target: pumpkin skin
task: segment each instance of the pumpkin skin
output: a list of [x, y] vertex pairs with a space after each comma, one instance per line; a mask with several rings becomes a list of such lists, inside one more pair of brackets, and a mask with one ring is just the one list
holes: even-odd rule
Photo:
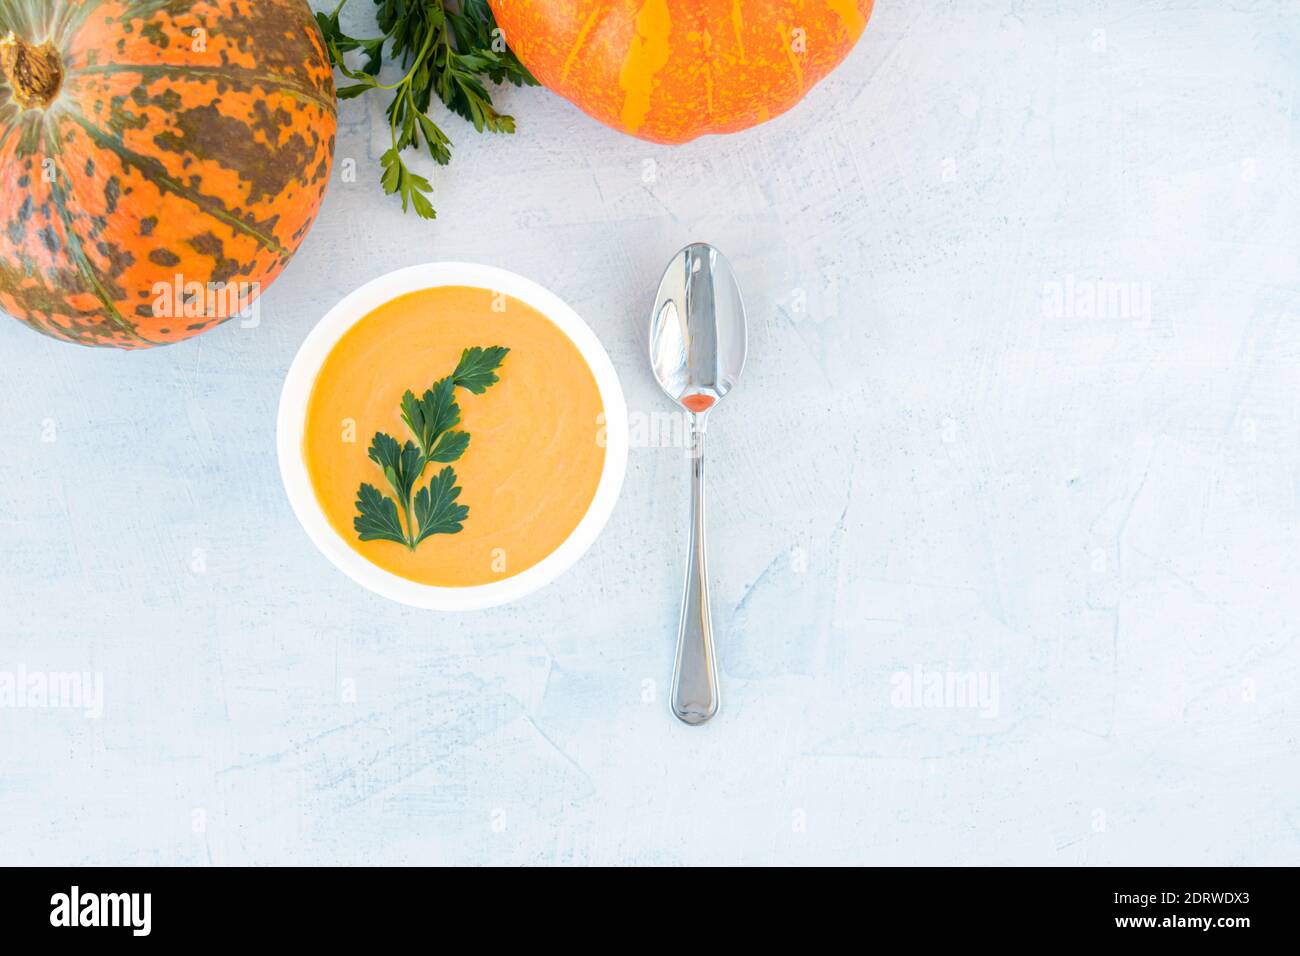
[[[0, 0], [0, 280], [0, 308], [45, 334], [82, 345], [142, 348], [186, 339], [236, 314], [279, 276], [313, 223], [329, 179], [336, 127], [333, 76], [321, 35], [304, 0]], [[63, 75], [51, 100], [45, 87], [31, 94], [33, 62], [47, 74], [53, 61]]]
[[489, 0], [507, 43], [540, 82], [606, 125], [650, 141], [675, 145], [707, 133], [728, 133], [746, 129], [785, 112], [846, 56], [862, 33], [872, 8], [872, 0]]

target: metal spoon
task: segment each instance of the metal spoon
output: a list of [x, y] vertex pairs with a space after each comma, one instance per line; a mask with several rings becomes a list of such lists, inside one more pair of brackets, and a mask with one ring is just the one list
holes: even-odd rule
[[663, 275], [651, 319], [649, 339], [650, 360], [656, 378], [668, 396], [689, 413], [689, 446], [692, 456], [692, 501], [688, 558], [671, 697], [672, 712], [687, 724], [700, 724], [712, 718], [719, 708], [719, 695], [711, 621], [705, 538], [704, 438], [708, 414], [735, 385], [743, 369], [747, 351], [747, 333], [744, 308], [738, 283], [726, 258], [709, 244], [697, 243], [685, 247], [674, 257]]

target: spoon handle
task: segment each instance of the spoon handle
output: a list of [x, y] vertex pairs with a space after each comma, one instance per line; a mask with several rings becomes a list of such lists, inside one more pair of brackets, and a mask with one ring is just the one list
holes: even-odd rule
[[673, 714], [685, 723], [700, 724], [714, 716], [720, 704], [712, 631], [705, 531], [705, 430], [703, 416], [691, 415], [692, 495], [688, 556], [671, 699]]

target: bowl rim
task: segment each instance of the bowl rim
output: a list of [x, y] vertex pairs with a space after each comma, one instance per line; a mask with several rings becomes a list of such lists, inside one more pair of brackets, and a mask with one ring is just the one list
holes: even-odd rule
[[[401, 268], [373, 279], [345, 296], [316, 323], [299, 348], [284, 379], [277, 415], [276, 442], [281, 479], [293, 511], [311, 541], [331, 563], [358, 584], [390, 600], [427, 610], [462, 611], [493, 607], [523, 598], [556, 580], [587, 552], [607, 523], [617, 501], [626, 472], [628, 441], [626, 402], [615, 368], [593, 330], [566, 302], [536, 282], [502, 268], [477, 263], [442, 261]], [[313, 488], [302, 451], [308, 403], [316, 378], [328, 354], [344, 333], [383, 304], [407, 293], [447, 286], [467, 286], [509, 295], [530, 305], [555, 324], [576, 347], [594, 375], [604, 407], [605, 459], [595, 495], [578, 525], [554, 551], [528, 569], [496, 582], [464, 587], [449, 587], [420, 584], [374, 565], [351, 547], [328, 521]]]

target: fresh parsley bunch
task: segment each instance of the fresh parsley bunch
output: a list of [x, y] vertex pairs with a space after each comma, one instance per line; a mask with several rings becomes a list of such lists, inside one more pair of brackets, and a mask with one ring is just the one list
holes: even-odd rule
[[[362, 40], [342, 33], [338, 17], [349, 0], [342, 0], [330, 15], [319, 11], [315, 16], [326, 38], [332, 64], [355, 83], [338, 87], [338, 99], [354, 98], [375, 90], [393, 93], [386, 111], [390, 121], [391, 145], [381, 158], [384, 192], [400, 195], [404, 212], [412, 207], [422, 218], [437, 218], [428, 196], [433, 191], [428, 179], [413, 172], [401, 158], [402, 151], [424, 145], [438, 165], [450, 162], [452, 143], [428, 114], [435, 94], [450, 111], [470, 121], [478, 132], [514, 133], [514, 118], [496, 111], [482, 80], [534, 86], [537, 82], [505, 44], [486, 0], [375, 0], [380, 36]], [[399, 81], [387, 85], [376, 79], [384, 63], [386, 45], [390, 61], [397, 62], [407, 72]], [[366, 60], [358, 71], [347, 67], [342, 55], [355, 49], [362, 51]]]
[[[500, 379], [496, 372], [510, 349], [496, 346], [465, 349], [452, 376], [439, 380], [418, 399], [410, 389], [402, 396], [402, 418], [415, 438], [402, 444], [390, 435], [378, 431], [373, 437], [368, 456], [381, 468], [389, 487], [397, 497], [397, 502], [366, 482], [358, 488], [354, 526], [361, 541], [388, 540], [415, 549], [421, 541], [434, 534], [453, 534], [462, 530], [469, 508], [457, 502], [462, 489], [455, 485], [456, 475], [450, 464], [458, 460], [469, 446], [470, 434], [455, 428], [461, 421], [461, 411], [453, 396], [457, 386], [479, 395]], [[445, 464], [427, 486], [415, 489], [429, 463]]]

